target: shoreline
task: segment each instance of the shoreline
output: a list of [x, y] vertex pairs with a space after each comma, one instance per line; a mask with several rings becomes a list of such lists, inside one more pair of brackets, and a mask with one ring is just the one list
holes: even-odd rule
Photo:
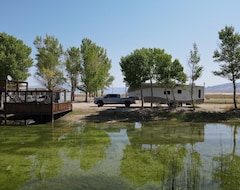
[[104, 105], [103, 107], [99, 107], [91, 101], [87, 102], [76, 101], [72, 103], [73, 111], [64, 116], [62, 120], [74, 122], [82, 121], [103, 122], [109, 123], [118, 122], [127, 122], [150, 121], [156, 121], [169, 120], [193, 122], [239, 122], [239, 117], [240, 111], [231, 109], [233, 104], [207, 104], [209, 103], [198, 104], [195, 110], [188, 106], [179, 107], [171, 110], [170, 111], [166, 105], [156, 106], [151, 108], [149, 103], [145, 103], [142, 110], [140, 101], [135, 104], [132, 104], [128, 109], [123, 105]]

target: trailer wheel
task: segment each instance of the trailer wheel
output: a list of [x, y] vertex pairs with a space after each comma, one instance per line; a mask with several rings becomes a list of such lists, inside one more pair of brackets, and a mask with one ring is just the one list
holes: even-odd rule
[[103, 101], [98, 101], [97, 103], [98, 107], [102, 107], [104, 105]]
[[126, 102], [125, 103], [125, 107], [130, 107], [130, 102], [128, 101]]

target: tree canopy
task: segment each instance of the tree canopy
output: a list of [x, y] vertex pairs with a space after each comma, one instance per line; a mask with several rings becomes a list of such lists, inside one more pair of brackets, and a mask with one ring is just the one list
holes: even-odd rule
[[12, 80], [19, 80], [23, 81], [27, 79], [31, 74], [29, 72], [29, 68], [33, 65], [33, 61], [31, 57], [30, 56], [31, 52], [31, 48], [24, 44], [22, 40], [17, 39], [13, 36], [9, 35], [5, 33], [0, 33], [0, 78], [1, 80], [5, 80], [8, 74], [9, 75], [14, 79]]
[[67, 81], [69, 81], [71, 86], [71, 90], [72, 94], [71, 93], [71, 98], [74, 102], [75, 98], [75, 95], [74, 95], [78, 85], [80, 76], [81, 68], [81, 53], [80, 48], [72, 47], [71, 47], [65, 52], [65, 56], [66, 60], [65, 63], [67, 75]]
[[177, 59], [172, 62], [172, 56], [165, 53], [164, 49], [152, 48], [141, 48], [143, 49], [138, 49], [132, 52], [131, 54], [121, 58], [120, 64], [122, 72], [124, 76], [124, 80], [129, 86], [134, 87], [140, 87], [141, 83], [145, 82], [148, 80], [152, 81], [154, 80], [157, 82], [162, 84], [165, 83], [171, 79], [170, 81], [183, 83], [186, 82], [186, 76], [183, 71], [183, 67]]
[[37, 69], [35, 76], [39, 82], [45, 86], [46, 88], [50, 90], [64, 83], [65, 81], [64, 75], [62, 71], [60, 69], [62, 65], [62, 59], [61, 61], [64, 52], [62, 46], [59, 42], [57, 38], [50, 36], [46, 34], [45, 38], [39, 37], [38, 35], [34, 41], [34, 44], [38, 52], [36, 55], [37, 64], [35, 65]]
[[195, 109], [195, 103], [193, 99], [194, 89], [194, 84], [197, 79], [201, 77], [203, 70], [203, 66], [200, 66], [199, 64], [200, 60], [200, 56], [198, 50], [197, 44], [195, 42], [193, 45], [193, 50], [190, 50], [190, 55], [188, 61], [188, 65], [190, 69], [190, 73], [189, 75], [191, 87], [190, 90], [191, 97], [193, 109]]
[[235, 110], [237, 108], [236, 95], [236, 82], [240, 77], [240, 34], [234, 31], [234, 27], [230, 26], [225, 26], [225, 28], [223, 29], [218, 33], [220, 41], [221, 41], [219, 45], [219, 50], [217, 49], [214, 51], [213, 56], [215, 62], [219, 63], [220, 69], [219, 71], [213, 71], [213, 74], [227, 79], [231, 81], [233, 85], [233, 96], [234, 106]]
[[125, 83], [126, 81], [127, 86], [136, 87], [140, 87], [142, 83], [149, 79], [150, 68], [148, 64], [148, 60], [149, 58], [144, 49], [138, 49], [126, 56], [121, 58], [120, 65], [122, 73], [124, 77], [123, 79]]
[[[138, 49], [132, 52], [131, 54], [121, 58], [120, 64], [122, 72], [124, 76], [124, 80], [130, 87], [135, 88], [140, 88], [141, 84], [149, 80], [151, 84], [155, 81], [160, 84], [167, 88], [174, 88], [177, 83], [186, 83], [186, 76], [183, 70], [183, 67], [177, 59], [172, 62], [172, 56], [166, 53], [163, 49], [155, 48], [141, 48], [143, 49]], [[151, 86], [151, 93], [153, 97], [153, 91]]]
[[89, 39], [86, 38], [82, 40], [81, 48], [81, 57], [82, 61], [81, 70], [81, 85], [77, 88], [80, 90], [86, 93], [86, 97], [85, 101], [87, 101], [87, 94], [97, 94], [98, 90], [102, 90], [110, 85], [114, 78], [114, 77], [110, 75], [109, 71], [111, 67], [111, 62], [107, 56], [107, 53], [105, 49], [99, 46], [98, 46]]

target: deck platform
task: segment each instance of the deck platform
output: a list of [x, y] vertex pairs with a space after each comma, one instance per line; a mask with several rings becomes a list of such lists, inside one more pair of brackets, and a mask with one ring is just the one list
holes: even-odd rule
[[24, 82], [12, 81], [0, 81], [0, 97], [1, 103], [0, 101], [1, 112], [0, 114], [2, 119], [5, 120], [6, 125], [8, 118], [18, 118], [26, 120], [31, 119], [39, 121], [43, 121], [48, 120], [54, 121], [54, 118], [65, 114], [72, 111], [71, 92], [64, 89], [59, 89], [49, 90], [36, 88], [32, 89], [28, 89], [28, 83]]

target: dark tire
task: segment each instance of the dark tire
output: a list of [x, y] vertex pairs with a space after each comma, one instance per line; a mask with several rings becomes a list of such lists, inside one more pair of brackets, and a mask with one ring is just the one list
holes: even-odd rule
[[105, 104], [101, 101], [98, 101], [97, 103], [99, 108], [100, 107], [101, 107]]
[[125, 107], [130, 107], [130, 102], [126, 101], [128, 102], [125, 102]]

